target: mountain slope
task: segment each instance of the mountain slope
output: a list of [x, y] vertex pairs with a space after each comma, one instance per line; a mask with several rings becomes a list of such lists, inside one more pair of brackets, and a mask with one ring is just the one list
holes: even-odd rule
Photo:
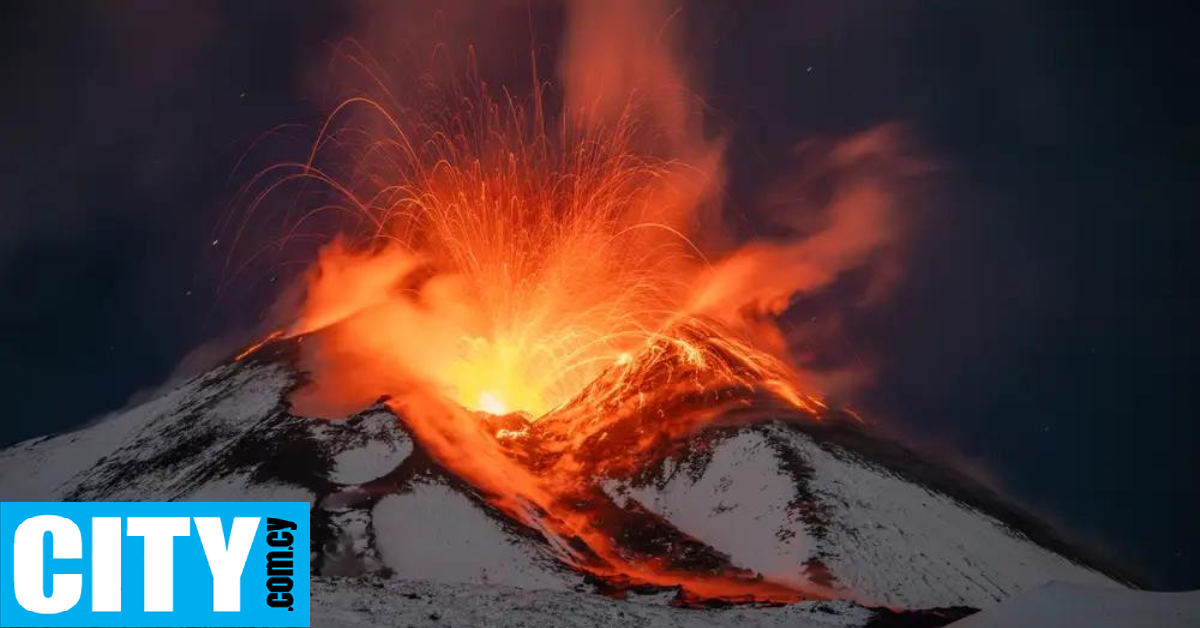
[[637, 502], [718, 550], [729, 554], [735, 563], [783, 582], [817, 582], [854, 592], [864, 601], [907, 608], [962, 606], [981, 608], [1053, 578], [1095, 584], [1112, 583], [1111, 579], [1040, 546], [1000, 520], [858, 456], [854, 452], [828, 443], [822, 444], [800, 431], [779, 423], [743, 429], [717, 436], [708, 445], [703, 465], [689, 457], [665, 462], [653, 476], [629, 482], [608, 482], [607, 491]]
[[[587, 592], [647, 601], [679, 601], [674, 590], [609, 582], [571, 569], [562, 560], [560, 541], [510, 519], [429, 455], [400, 418], [380, 404], [338, 422], [294, 416], [286, 397], [304, 378], [295, 371], [288, 346], [274, 345], [245, 361], [223, 365], [153, 400], [69, 433], [28, 441], [0, 451], [0, 500], [283, 500], [312, 502], [314, 599], [319, 610], [324, 595], [335, 610], [346, 599], [333, 593], [376, 599], [396, 583], [425, 582], [433, 599], [456, 599], [463, 591], [514, 617], [523, 597], [502, 593], [502, 586], [531, 591], [548, 620], [573, 608], [603, 617], [627, 611], [648, 626], [675, 625], [683, 617], [705, 626], [708, 616], [664, 609], [642, 611], [594, 597]], [[941, 625], [976, 608], [985, 608], [1051, 579], [1113, 585], [1113, 580], [1090, 566], [1040, 526], [954, 474], [915, 460], [846, 422], [782, 414], [770, 421], [718, 421], [670, 443], [654, 443], [635, 464], [612, 462], [622, 443], [646, 435], [641, 415], [592, 435], [579, 446], [595, 449], [594, 489], [579, 495], [602, 505], [595, 523], [625, 551], [686, 570], [727, 570], [832, 592], [846, 602], [805, 603], [780, 610], [744, 609], [722, 617], [753, 616], [757, 626], [806, 618], [800, 625], [853, 625], [892, 620], [867, 607], [918, 609], [958, 607], [926, 617], [927, 625]], [[331, 610], [330, 624], [357, 625]]]

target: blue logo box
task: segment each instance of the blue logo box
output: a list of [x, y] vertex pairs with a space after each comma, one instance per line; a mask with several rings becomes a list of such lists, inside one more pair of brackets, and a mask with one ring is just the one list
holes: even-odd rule
[[0, 626], [109, 627], [310, 626], [310, 505], [305, 502], [267, 503], [244, 502], [173, 503], [64, 503], [0, 502]]

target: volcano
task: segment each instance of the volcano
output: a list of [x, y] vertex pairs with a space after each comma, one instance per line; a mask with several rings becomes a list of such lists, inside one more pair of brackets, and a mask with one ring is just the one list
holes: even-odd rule
[[[986, 608], [1051, 580], [1125, 587], [1121, 575], [1072, 548], [1041, 523], [977, 483], [880, 437], [848, 413], [821, 407], [803, 410], [748, 389], [677, 388], [667, 383], [688, 380], [682, 357], [660, 347], [604, 374], [575, 399], [533, 422], [527, 416], [478, 414], [480, 430], [536, 477], [570, 467], [590, 482], [573, 486], [567, 503], [549, 513], [529, 503], [520, 518], [467, 475], [443, 465], [387, 399], [339, 421], [297, 415], [288, 397], [308, 380], [297, 359], [302, 338], [272, 340], [151, 400], [73, 432], [20, 443], [0, 452], [0, 500], [173, 501], [309, 501], [312, 505], [313, 625], [366, 625], [389, 620], [430, 625], [595, 625], [602, 621], [638, 621], [645, 625], [937, 626]], [[587, 536], [564, 536], [550, 520], [565, 511], [587, 515]], [[614, 568], [613, 555], [625, 565], [652, 565], [652, 582]], [[591, 395], [602, 395], [604, 421], [589, 422], [581, 413], [597, 414]], [[646, 422], [666, 420], [674, 427], [649, 429]], [[666, 391], [653, 398], [621, 391]], [[794, 597], [772, 595], [774, 591], [804, 592]]]

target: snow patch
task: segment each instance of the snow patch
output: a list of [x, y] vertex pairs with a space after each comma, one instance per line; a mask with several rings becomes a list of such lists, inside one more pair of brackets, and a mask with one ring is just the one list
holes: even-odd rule
[[[232, 365], [221, 367], [187, 381], [162, 395], [136, 407], [114, 413], [76, 431], [20, 443], [0, 452], [0, 501], [50, 501], [64, 499], [86, 481], [94, 480], [95, 470], [101, 465], [151, 463], [178, 440], [180, 433], [199, 425], [208, 433], [213, 433], [209, 421], [216, 421], [234, 432], [248, 429], [256, 424], [278, 404], [282, 392], [292, 381], [291, 373], [279, 366], [247, 366]], [[127, 499], [171, 499], [158, 485], [122, 487]], [[175, 469], [172, 476], [183, 475], [184, 469]]]
[[951, 628], [1193, 628], [1200, 625], [1200, 591], [1180, 592], [1151, 592], [1112, 587], [1090, 586], [1058, 582], [1051, 583], [1019, 595], [993, 608], [951, 624]]
[[1116, 586], [1112, 580], [1039, 546], [988, 515], [975, 510], [943, 494], [928, 489], [840, 450], [836, 456], [806, 435], [777, 425], [767, 428], [814, 469], [808, 486], [831, 512], [828, 528], [816, 546], [828, 568], [847, 589], [855, 591], [880, 604], [910, 608], [957, 606], [990, 607], [1020, 591], [1054, 580]]
[[311, 508], [314, 497], [313, 493], [301, 487], [274, 483], [256, 483], [244, 476], [233, 476], [217, 479], [207, 482], [185, 496], [180, 501], [195, 502], [308, 502]]
[[372, 440], [359, 447], [338, 453], [333, 458], [333, 468], [330, 474], [330, 479], [335, 482], [346, 485], [360, 484], [381, 477], [399, 466], [413, 452], [413, 444], [409, 439], [393, 441]]
[[617, 490], [611, 481], [604, 484], [609, 495], [622, 494], [671, 522], [679, 529], [729, 556], [734, 565], [753, 570], [775, 581], [799, 585], [809, 583], [803, 572], [805, 561], [811, 557], [811, 542], [791, 505], [797, 496], [792, 479], [781, 470], [779, 461], [763, 434], [745, 430], [715, 445], [711, 458], [698, 479], [693, 479], [678, 461], [668, 461], [657, 483]]
[[390, 495], [380, 500], [373, 511], [373, 521], [376, 543], [384, 563], [402, 578], [459, 583], [494, 584], [530, 589], [566, 590], [582, 579], [558, 565], [536, 541], [511, 533], [462, 493], [442, 484], [416, 484], [409, 493]]
[[806, 602], [775, 608], [685, 609], [615, 600], [591, 594], [544, 590], [529, 590], [504, 587], [409, 581], [393, 579], [383, 580], [313, 578], [311, 624], [325, 628], [373, 628], [377, 626], [525, 628], [584, 628], [628, 626], [647, 628], [846, 628], [862, 626], [872, 619], [871, 611], [849, 602]]

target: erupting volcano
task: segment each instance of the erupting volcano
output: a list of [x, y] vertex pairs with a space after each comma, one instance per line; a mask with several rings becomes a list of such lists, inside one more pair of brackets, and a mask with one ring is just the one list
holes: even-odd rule
[[[432, 71], [399, 83], [351, 43], [337, 57], [364, 73], [359, 89], [335, 104], [303, 159], [264, 169], [243, 188], [217, 238], [227, 242], [230, 277], [259, 258], [318, 243], [273, 311], [280, 326], [221, 368], [188, 385], [178, 408], [146, 413], [152, 424], [175, 433], [151, 459], [113, 453], [95, 462], [66, 497], [111, 498], [127, 478], [171, 474], [178, 498], [202, 496], [217, 481], [302, 489], [314, 505], [314, 554], [320, 575], [403, 572], [420, 579], [581, 588], [612, 595], [670, 591], [677, 605], [838, 601], [857, 608], [967, 606], [1025, 585], [1026, 566], [1094, 575], [1038, 545], [1067, 552], [1049, 533], [972, 485], [913, 463], [909, 455], [862, 435], [857, 416], [823, 399], [827, 372], [807, 369], [783, 322], [800, 318], [796, 298], [887, 265], [898, 242], [905, 188], [930, 168], [902, 151], [899, 128], [887, 125], [839, 141], [798, 143], [796, 168], [763, 195], [762, 208], [725, 208], [725, 143], [674, 53], [671, 19], [657, 2], [595, 2], [575, 3], [558, 83], [539, 79], [539, 59], [532, 55], [532, 86], [525, 97], [480, 78], [473, 55], [460, 73], [438, 48]], [[943, 496], [929, 528], [964, 529], [962, 569], [994, 584], [981, 586], [969, 576], [944, 590], [911, 586], [899, 566], [919, 554], [934, 582], [946, 581], [937, 543], [886, 538], [896, 519], [886, 504], [914, 489], [913, 481]], [[482, 522], [454, 544], [489, 544], [481, 558], [424, 557], [424, 533], [406, 520], [424, 511]], [[742, 238], [730, 217], [756, 210], [770, 238]], [[860, 520], [859, 509], [890, 522], [876, 530]], [[866, 299], [878, 298], [883, 281], [867, 281]], [[223, 423], [230, 407], [246, 424]], [[910, 513], [917, 491], [895, 508]], [[233, 402], [248, 390], [262, 400]], [[277, 243], [262, 247], [263, 228]], [[967, 612], [952, 608], [939, 622]]]
[[[895, 201], [890, 185], [916, 168], [898, 155], [893, 129], [876, 130], [827, 148], [808, 146], [811, 167], [827, 171], [826, 205], [768, 241], [734, 242], [721, 221], [722, 140], [704, 135], [704, 114], [661, 34], [642, 56], [614, 55], [611, 41], [600, 51], [574, 46], [567, 55], [564, 92], [537, 79], [527, 98], [491, 87], [470, 71], [464, 81], [426, 76], [404, 90], [388, 90], [377, 76], [378, 95], [359, 94], [340, 102], [322, 127], [305, 162], [269, 168], [248, 187], [244, 220], [288, 192], [287, 241], [336, 214], [331, 240], [307, 273], [293, 322], [268, 338], [304, 339], [301, 364], [312, 380], [291, 397], [297, 411], [308, 416], [345, 417], [383, 397], [437, 461], [477, 490], [509, 517], [546, 535], [565, 564], [604, 580], [625, 585], [682, 586], [688, 598], [785, 602], [847, 595], [814, 582], [784, 584], [724, 565], [699, 573], [623, 543], [604, 528], [606, 500], [597, 498], [599, 480], [639, 469], [651, 451], [685, 442], [703, 429], [735, 420], [819, 420], [826, 407], [787, 359], [788, 345], [776, 322], [798, 292], [823, 287], [866, 263], [889, 239]], [[637, 24], [666, 23], [666, 14], [645, 16]]]
[[[1109, 285], [1105, 217], [1078, 239], [1084, 185], [1115, 162], [1072, 160], [1071, 147], [1103, 154], [1103, 132], [1063, 124], [1074, 87], [1045, 79], [1081, 59], [1074, 31], [1063, 46], [1013, 48], [1029, 73], [992, 60], [1025, 10], [660, 0], [320, 1], [287, 12], [229, 2], [82, 11], [64, 24], [54, 11], [28, 11], [44, 28], [17, 67], [17, 82], [57, 85], [14, 103], [13, 198], [21, 240], [6, 259], [17, 301], [9, 318], [32, 324], [6, 365], [18, 402], [5, 442], [70, 425], [77, 428], [0, 448], [0, 502], [238, 502], [307, 504], [284, 560], [265, 557], [269, 606], [285, 562], [292, 605], [310, 569], [311, 611], [276, 615], [323, 628], [390, 626], [856, 628], [937, 627], [1061, 611], [1086, 623], [1117, 608], [1196, 614], [1196, 597], [1140, 596], [1136, 579], [1085, 552], [970, 473], [902, 443], [924, 437], [961, 439], [973, 472], [992, 465], [1025, 496], [1061, 507], [1076, 523], [1134, 539], [1133, 517], [1104, 521], [1073, 475], [1138, 504], [1173, 503], [1137, 482], [1121, 487], [1095, 474], [1113, 454], [1158, 440], [1108, 438], [1124, 431], [1124, 409], [1086, 394], [1112, 381], [1141, 331], [1114, 328]], [[97, 574], [51, 558], [41, 573], [84, 583], [78, 609], [97, 609]], [[168, 385], [96, 420], [82, 420], [159, 377], [190, 346]], [[1188, 547], [1126, 542], [1159, 553], [1169, 577]], [[1125, 396], [1135, 406], [1163, 385], [1145, 372], [1145, 386]], [[246, 595], [262, 601], [263, 582], [251, 573]], [[85, 537], [84, 556], [114, 538]], [[202, 585], [186, 605], [210, 602]]]
[[[361, 193], [310, 162], [298, 173], [345, 194], [344, 210], [359, 213], [368, 233], [364, 237], [342, 236], [325, 247], [309, 276], [299, 318], [281, 334], [282, 338], [305, 337], [304, 362], [313, 380], [292, 398], [300, 413], [342, 417], [383, 396], [436, 458], [510, 516], [555, 538], [564, 562], [595, 575], [632, 584], [681, 585], [698, 598], [786, 601], [827, 594], [815, 586], [804, 592], [732, 570], [696, 575], [624, 549], [596, 526], [594, 466], [625, 468], [651, 445], [686, 438], [753, 394], [814, 417], [822, 402], [800, 390], [799, 374], [770, 352], [768, 315], [796, 289], [786, 273], [807, 262], [807, 252], [779, 248], [731, 253], [723, 262], [710, 263], [686, 233], [696, 180], [707, 175], [688, 164], [636, 153], [637, 110], [633, 104], [610, 127], [564, 119], [556, 134], [547, 133], [539, 94], [530, 108], [512, 101], [498, 103], [480, 94], [444, 99], [466, 109], [436, 122], [419, 121], [409, 130], [374, 101], [350, 101], [385, 117], [391, 136], [369, 144], [367, 162], [355, 164], [370, 189]], [[582, 444], [639, 415], [646, 415], [628, 449], [604, 461]], [[746, 272], [780, 277], [747, 294]], [[793, 261], [782, 274], [767, 262]]]

